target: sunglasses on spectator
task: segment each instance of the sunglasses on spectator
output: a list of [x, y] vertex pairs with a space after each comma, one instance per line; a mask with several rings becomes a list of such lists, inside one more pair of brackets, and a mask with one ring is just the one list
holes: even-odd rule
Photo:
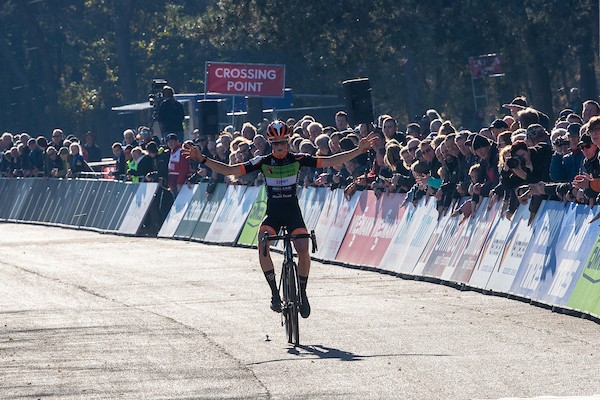
[[412, 152], [417, 150], [418, 148], [418, 146], [413, 146], [415, 147], [410, 147], [409, 146], [408, 151], [411, 151]]
[[592, 145], [590, 144], [587, 144], [578, 146], [580, 149], [587, 149], [591, 148]]

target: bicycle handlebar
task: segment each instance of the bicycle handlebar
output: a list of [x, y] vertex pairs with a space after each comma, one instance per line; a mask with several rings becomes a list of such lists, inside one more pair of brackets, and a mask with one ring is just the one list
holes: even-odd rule
[[271, 235], [265, 236], [261, 239], [261, 243], [263, 246], [263, 255], [266, 256], [267, 252], [268, 241], [273, 240], [290, 240], [305, 238], [310, 238], [312, 246], [312, 253], [314, 253], [318, 250], [316, 238], [314, 230], [313, 229], [309, 235], [309, 233], [297, 234], [293, 234], [287, 233], [283, 235]]

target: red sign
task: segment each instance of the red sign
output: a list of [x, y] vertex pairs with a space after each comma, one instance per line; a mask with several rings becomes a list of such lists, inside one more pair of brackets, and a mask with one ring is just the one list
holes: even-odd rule
[[285, 65], [249, 64], [219, 63], [207, 62], [206, 67], [206, 88], [207, 92], [233, 95], [260, 97], [283, 97], [285, 86]]

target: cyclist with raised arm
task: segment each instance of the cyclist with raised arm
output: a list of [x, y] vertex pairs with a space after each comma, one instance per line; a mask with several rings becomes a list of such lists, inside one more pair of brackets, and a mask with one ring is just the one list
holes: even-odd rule
[[[270, 235], [276, 235], [282, 226], [286, 226], [291, 234], [308, 234], [300, 209], [296, 192], [298, 174], [301, 167], [324, 168], [336, 166], [348, 161], [369, 150], [377, 138], [373, 133], [360, 140], [358, 147], [348, 151], [325, 157], [290, 153], [288, 149], [288, 141], [291, 131], [290, 127], [283, 122], [275, 120], [268, 127], [266, 133], [272, 148], [271, 154], [256, 157], [244, 163], [229, 165], [211, 159], [202, 154], [200, 149], [189, 143], [183, 151], [185, 156], [207, 166], [212, 170], [224, 175], [241, 175], [255, 171], [260, 171], [264, 174], [267, 191], [267, 206], [266, 215], [259, 229], [259, 238]], [[306, 288], [310, 267], [309, 238], [294, 239], [294, 246], [298, 254], [298, 269], [301, 298], [300, 303], [300, 313], [303, 318], [310, 316], [310, 307], [306, 294]], [[275, 276], [274, 266], [267, 246], [266, 255], [259, 247], [259, 259], [261, 268], [270, 287], [272, 296], [270, 306], [273, 311], [281, 312], [281, 302]]]

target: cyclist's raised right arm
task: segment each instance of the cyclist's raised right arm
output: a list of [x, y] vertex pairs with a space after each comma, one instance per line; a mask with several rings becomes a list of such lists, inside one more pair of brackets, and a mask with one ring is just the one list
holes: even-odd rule
[[204, 164], [212, 170], [220, 174], [225, 175], [232, 175], [236, 176], [245, 174], [246, 172], [243, 164], [238, 164], [230, 165], [223, 163], [219, 161], [213, 160], [203, 155], [198, 147], [190, 145], [182, 149], [182, 153], [186, 158], [195, 160]]

